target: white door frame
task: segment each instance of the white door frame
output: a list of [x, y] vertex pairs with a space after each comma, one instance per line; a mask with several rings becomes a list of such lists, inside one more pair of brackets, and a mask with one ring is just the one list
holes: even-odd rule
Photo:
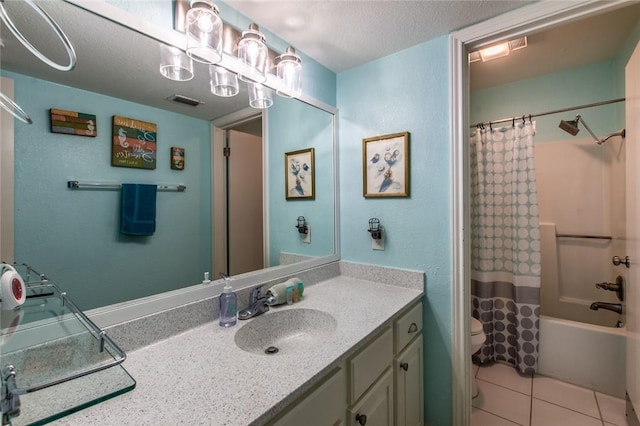
[[607, 11], [626, 6], [629, 2], [618, 0], [609, 2], [590, 0], [563, 2], [545, 0], [501, 15], [451, 34], [449, 46], [451, 75], [450, 86], [451, 112], [451, 128], [452, 228], [452, 294], [451, 317], [452, 340], [451, 344], [452, 380], [452, 425], [469, 425], [471, 415], [470, 329], [470, 275], [469, 189], [468, 149], [470, 98], [469, 82], [468, 49], [488, 45], [496, 42], [518, 37]]

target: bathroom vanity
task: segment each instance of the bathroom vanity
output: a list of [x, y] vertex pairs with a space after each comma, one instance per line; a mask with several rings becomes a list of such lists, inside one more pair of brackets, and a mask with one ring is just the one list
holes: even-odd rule
[[423, 396], [422, 303], [418, 302], [396, 318], [391, 325], [387, 325], [374, 337], [368, 338], [364, 346], [305, 395], [288, 407], [276, 420], [268, 424], [279, 426], [343, 424], [356, 425], [374, 424], [379, 425], [415, 426], [424, 425]]
[[[423, 424], [422, 369], [422, 276], [420, 272], [420, 284], [409, 288], [340, 275], [306, 287], [303, 301], [294, 304], [274, 307], [267, 313], [229, 328], [219, 327], [217, 322], [211, 321], [180, 334], [129, 352], [125, 367], [136, 380], [137, 386], [133, 391], [59, 420], [57, 424], [165, 424], [169, 423], [230, 425], [347, 424], [354, 425], [365, 424], [364, 415], [373, 423], [376, 416], [382, 416], [382, 424]], [[281, 350], [271, 356], [258, 349], [268, 341], [251, 343], [260, 339], [255, 332], [275, 335]], [[290, 326], [298, 331], [294, 333], [312, 337], [278, 339], [277, 335]], [[276, 318], [295, 318], [295, 324], [289, 324]]]

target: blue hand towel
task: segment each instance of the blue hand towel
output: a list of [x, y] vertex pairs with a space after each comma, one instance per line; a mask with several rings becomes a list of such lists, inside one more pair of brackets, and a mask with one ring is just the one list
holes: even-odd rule
[[120, 231], [122, 234], [142, 236], [154, 234], [155, 228], [156, 204], [157, 185], [133, 184], [122, 184], [121, 191], [121, 227]]

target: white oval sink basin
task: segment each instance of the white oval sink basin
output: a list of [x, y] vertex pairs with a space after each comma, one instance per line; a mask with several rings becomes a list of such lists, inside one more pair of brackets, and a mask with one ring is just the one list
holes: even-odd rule
[[335, 331], [337, 323], [334, 317], [327, 313], [318, 310], [301, 308], [278, 311], [273, 310], [251, 319], [236, 332], [234, 339], [236, 346], [245, 351], [256, 354], [263, 354], [288, 353], [315, 346], [320, 344]]

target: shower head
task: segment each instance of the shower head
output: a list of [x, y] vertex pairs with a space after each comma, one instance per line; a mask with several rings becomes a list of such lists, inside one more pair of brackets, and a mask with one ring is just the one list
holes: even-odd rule
[[610, 135], [604, 139], [599, 139], [589, 127], [582, 117], [578, 113], [574, 120], [569, 121], [561, 120], [559, 126], [561, 129], [574, 136], [579, 132], [578, 124], [581, 123], [584, 127], [594, 139], [597, 144], [601, 144], [609, 138], [613, 136], [620, 135], [624, 137], [624, 129], [620, 132]]
[[561, 120], [559, 125], [559, 129], [560, 128], [573, 136], [574, 136], [579, 132], [578, 123], [580, 119], [580, 116], [578, 115], [575, 120], [565, 121], [566, 120]]

